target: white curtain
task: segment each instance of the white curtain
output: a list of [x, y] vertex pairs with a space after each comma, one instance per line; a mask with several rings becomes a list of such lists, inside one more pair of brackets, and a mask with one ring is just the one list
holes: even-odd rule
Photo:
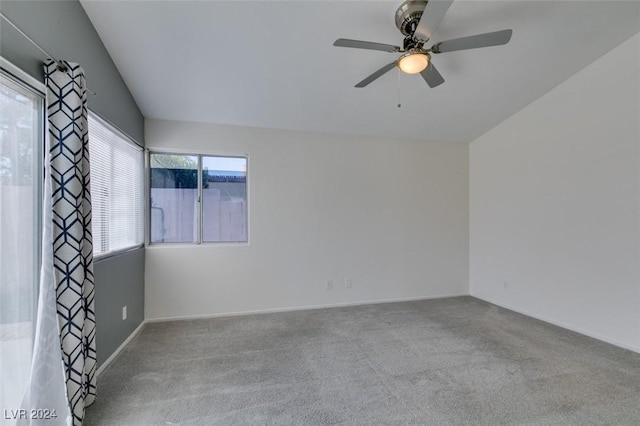
[[[36, 326], [31, 371], [31, 375], [21, 407], [27, 415], [17, 421], [19, 425], [32, 425], [69, 426], [73, 424], [66, 394], [65, 379], [60, 340], [57, 315], [56, 289], [53, 284], [54, 280], [53, 267], [53, 249], [51, 233], [52, 212], [51, 193], [50, 163], [46, 154], [45, 156], [42, 221], [43, 225], [42, 248], [42, 260]], [[31, 416], [31, 410], [41, 408], [50, 410], [48, 419]], [[50, 145], [48, 136], [45, 136], [45, 155], [49, 150]]]
[[45, 63], [45, 76], [47, 112], [47, 147], [45, 153], [47, 168], [45, 182], [44, 211], [44, 233], [41, 283], [31, 379], [23, 406], [27, 409], [58, 409], [56, 419], [28, 419], [31, 424], [61, 424], [82, 426], [86, 407], [94, 401], [96, 389], [96, 365], [93, 257], [91, 230], [91, 204], [89, 176], [88, 131], [86, 100], [86, 86], [83, 69], [77, 64], [64, 62], [64, 69], [52, 60]]
[[[43, 166], [42, 159], [42, 115], [43, 99], [27, 85], [15, 80], [5, 73], [0, 73], [0, 115], [3, 127], [0, 131], [0, 367], [0, 425], [14, 425], [18, 420], [24, 425], [31, 416], [36, 421], [39, 413], [30, 411], [32, 407], [48, 407], [48, 415], [62, 416], [40, 424], [63, 424], [68, 414], [57, 325], [55, 292], [50, 279], [44, 281], [50, 284], [42, 292], [38, 292], [41, 251], [41, 218], [43, 200], [40, 191]], [[54, 298], [48, 304], [40, 303], [41, 307], [46, 306], [50, 310], [39, 313], [41, 317], [50, 317], [37, 327], [35, 319], [38, 295], [44, 302], [52, 293]], [[37, 361], [33, 363], [34, 343], [37, 347]], [[50, 201], [44, 209], [50, 215]], [[52, 259], [50, 245], [47, 258]], [[32, 371], [32, 365], [39, 367]], [[35, 343], [36, 333], [39, 337]]]

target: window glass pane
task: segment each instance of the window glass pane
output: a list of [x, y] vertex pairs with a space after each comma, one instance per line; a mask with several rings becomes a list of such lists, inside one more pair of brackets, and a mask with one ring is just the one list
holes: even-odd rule
[[150, 208], [151, 226], [150, 239], [151, 243], [159, 243], [198, 242], [198, 156], [159, 154], [151, 153], [150, 158], [150, 182], [151, 200]]
[[141, 149], [113, 127], [90, 112], [89, 117], [89, 143], [91, 170], [92, 227], [94, 255], [98, 256], [137, 246], [144, 242], [144, 210], [143, 206], [144, 182], [144, 155]]
[[202, 212], [203, 242], [247, 242], [247, 187], [246, 183], [247, 169], [247, 159], [240, 157], [224, 157], [202, 156], [203, 178], [203, 188], [202, 193], [203, 201]]
[[38, 281], [40, 236], [39, 225], [40, 204], [41, 154], [39, 148], [42, 142], [42, 98], [0, 73], [0, 385], [0, 407], [19, 407], [29, 374], [34, 331], [35, 307]]

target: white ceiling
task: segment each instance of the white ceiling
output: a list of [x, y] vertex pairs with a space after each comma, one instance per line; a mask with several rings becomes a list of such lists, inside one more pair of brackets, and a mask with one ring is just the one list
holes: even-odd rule
[[431, 90], [419, 75], [406, 75], [393, 70], [362, 90], [352, 86], [399, 55], [367, 50], [332, 47], [334, 40], [341, 37], [401, 45], [403, 37], [394, 25], [394, 14], [401, 1], [98, 1], [80, 0], [146, 118], [218, 123], [273, 128], [458, 142], [470, 142], [632, 36], [640, 31], [640, 1], [454, 1], [433, 37], [433, 42], [508, 28], [514, 31], [511, 42], [505, 46], [439, 54], [432, 60], [446, 81], [443, 85]]

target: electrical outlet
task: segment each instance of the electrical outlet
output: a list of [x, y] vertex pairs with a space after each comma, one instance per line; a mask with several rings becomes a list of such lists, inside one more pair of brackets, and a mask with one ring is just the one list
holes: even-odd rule
[[333, 288], [333, 281], [331, 280], [327, 280], [326, 283], [326, 289], [329, 290]]
[[127, 307], [126, 305], [122, 307], [122, 320], [126, 320], [127, 318]]
[[507, 281], [503, 282], [503, 289], [506, 291], [510, 290], [509, 289], [509, 282], [505, 282]]
[[344, 280], [344, 284], [345, 288], [351, 288], [352, 284], [352, 279], [350, 277], [346, 277]]

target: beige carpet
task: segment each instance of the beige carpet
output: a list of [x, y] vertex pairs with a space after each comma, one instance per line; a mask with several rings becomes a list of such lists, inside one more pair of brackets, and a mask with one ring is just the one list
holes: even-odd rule
[[640, 425], [640, 354], [627, 351], [497, 307], [470, 297], [210, 319], [148, 324], [98, 379], [98, 400], [88, 409], [86, 425], [398, 425], [415, 424], [438, 425], [601, 425]]

